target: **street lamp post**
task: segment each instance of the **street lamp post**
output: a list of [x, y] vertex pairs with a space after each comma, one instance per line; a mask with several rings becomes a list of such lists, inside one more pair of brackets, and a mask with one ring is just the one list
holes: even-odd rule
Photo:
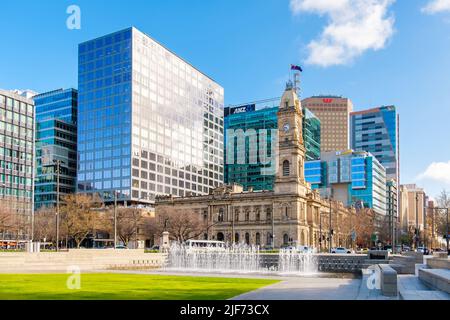
[[322, 213], [319, 208], [319, 252], [323, 251], [322, 250]]
[[449, 208], [446, 208], [446, 239], [447, 249], [447, 253], [448, 253], [450, 249], [449, 248], [449, 240], [450, 242], [449, 236], [450, 232], [449, 234]]
[[329, 202], [330, 200], [329, 223], [329, 253], [332, 253], [332, 239], [333, 235], [332, 224], [332, 200], [330, 196]]
[[114, 190], [114, 248], [116, 251], [117, 243], [117, 192], [118, 191]]
[[55, 220], [56, 226], [56, 251], [59, 251], [59, 226], [60, 196], [60, 168], [62, 161], [60, 160], [54, 160], [55, 165], [56, 163], [57, 184], [56, 206], [56, 222]]

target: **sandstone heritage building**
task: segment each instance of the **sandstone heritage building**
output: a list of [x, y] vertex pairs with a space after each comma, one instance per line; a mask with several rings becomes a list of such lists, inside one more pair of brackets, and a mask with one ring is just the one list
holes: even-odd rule
[[[170, 196], [157, 198], [155, 205], [157, 214], [168, 209], [196, 211], [204, 220], [209, 227], [201, 238], [230, 242], [243, 242], [248, 244], [255, 245], [279, 247], [283, 245], [304, 245], [320, 247], [319, 239], [323, 239], [322, 248], [330, 247], [327, 238], [333, 228], [332, 246], [346, 245], [350, 246], [350, 231], [339, 230], [338, 226], [344, 225], [341, 221], [352, 209], [345, 208], [342, 203], [321, 199], [318, 192], [312, 190], [310, 185], [305, 181], [304, 169], [305, 159], [305, 149], [302, 128], [303, 119], [301, 103], [293, 86], [289, 83], [281, 99], [278, 115], [278, 121], [279, 135], [276, 177], [273, 191], [244, 191], [241, 185], [225, 185], [215, 189], [210, 195], [190, 197], [176, 197]], [[329, 227], [330, 211], [332, 216], [332, 227]]]

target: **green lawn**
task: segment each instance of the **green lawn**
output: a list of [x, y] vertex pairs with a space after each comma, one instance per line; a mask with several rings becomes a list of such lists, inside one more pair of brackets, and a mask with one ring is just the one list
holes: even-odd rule
[[278, 282], [276, 280], [220, 278], [179, 276], [122, 274], [81, 274], [81, 290], [69, 290], [66, 285], [69, 274], [0, 274], [0, 300], [14, 299], [23, 300], [122, 300], [130, 299], [143, 300], [221, 300], [230, 298], [240, 294]]

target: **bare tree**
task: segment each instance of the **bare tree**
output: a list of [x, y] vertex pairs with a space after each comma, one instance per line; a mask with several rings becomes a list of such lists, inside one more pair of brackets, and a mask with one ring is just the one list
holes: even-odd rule
[[72, 238], [75, 243], [77, 248], [79, 248], [82, 242], [99, 227], [100, 221], [98, 212], [95, 212], [93, 209], [101, 207], [102, 203], [99, 197], [95, 195], [71, 194], [72, 195], [67, 195], [63, 198], [62, 205], [60, 209], [61, 213], [62, 231], [67, 233], [68, 238]]
[[54, 207], [43, 207], [35, 212], [34, 225], [34, 240], [47, 241], [52, 242], [56, 241], [56, 211]]
[[12, 231], [13, 219], [13, 215], [12, 211], [8, 205], [5, 200], [1, 200], [0, 203], [0, 234], [2, 234], [5, 238], [5, 234]]
[[127, 208], [117, 208], [117, 234], [120, 239], [126, 247], [132, 239], [136, 238], [138, 229], [140, 224], [142, 220], [142, 214], [140, 209], [134, 208], [129, 207]]
[[435, 222], [435, 229], [438, 235], [438, 236], [443, 237], [447, 232], [447, 217], [446, 213], [448, 213], [443, 209], [445, 208], [449, 210], [450, 210], [450, 192], [443, 190], [437, 199], [437, 206], [442, 209], [438, 210], [440, 209], [435, 210], [434, 214]]
[[371, 241], [371, 237], [375, 230], [375, 212], [371, 209], [363, 208], [365, 209], [358, 210], [354, 218], [354, 228], [357, 235], [357, 245], [360, 247], [370, 247]]
[[185, 210], [172, 208], [157, 208], [157, 214], [155, 228], [157, 234], [161, 235], [163, 231], [168, 231], [171, 239], [181, 242], [184, 242], [191, 239], [195, 239], [208, 230], [212, 226], [208, 226], [206, 222], [202, 219], [201, 215], [192, 210], [186, 209]]

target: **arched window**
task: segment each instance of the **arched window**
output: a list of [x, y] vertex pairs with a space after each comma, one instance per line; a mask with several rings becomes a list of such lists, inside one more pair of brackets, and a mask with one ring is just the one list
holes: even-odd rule
[[224, 241], [224, 234], [220, 232], [217, 234], [217, 240], [220, 241]]
[[284, 245], [288, 245], [289, 243], [289, 238], [288, 234], [284, 234], [283, 239], [283, 243]]
[[256, 212], [256, 221], [260, 221], [260, 215], [261, 217], [260, 212], [258, 209]]
[[255, 241], [257, 246], [261, 245], [261, 238], [260, 233], [256, 233]]
[[203, 218], [204, 222], [207, 222], [208, 220], [208, 214], [207, 210], [204, 210], [203, 213]]
[[239, 237], [240, 239], [239, 234], [239, 233], [235, 233], [235, 243], [239, 243]]
[[219, 210], [218, 220], [219, 222], [223, 222], [224, 220], [224, 210], [225, 209], [221, 208]]
[[250, 219], [250, 212], [248, 211], [246, 211], [245, 216], [245, 221], [249, 221]]
[[238, 221], [239, 221], [239, 212], [237, 209], [235, 212], [235, 219], [233, 220]]
[[250, 235], [251, 234], [247, 233], [245, 235], [245, 243], [248, 245], [250, 245]]
[[271, 233], [267, 233], [266, 243], [267, 245], [271, 245], [272, 243], [272, 237]]
[[206, 233], [204, 233], [203, 238], [204, 236], [204, 240], [208, 240], [208, 234]]
[[290, 164], [288, 160], [285, 160], [283, 163], [283, 176], [289, 176], [290, 174]]

